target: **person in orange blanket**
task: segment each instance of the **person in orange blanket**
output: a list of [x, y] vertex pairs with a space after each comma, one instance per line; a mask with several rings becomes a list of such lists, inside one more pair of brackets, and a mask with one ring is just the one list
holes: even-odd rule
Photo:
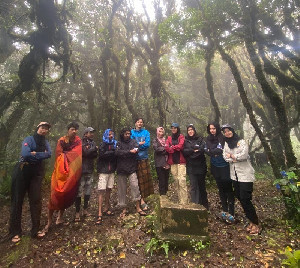
[[82, 169], [82, 141], [77, 135], [77, 133], [79, 126], [75, 121], [66, 126], [68, 131], [66, 136], [61, 137], [58, 141], [56, 149], [56, 157], [53, 174], [51, 180], [51, 194], [48, 207], [48, 222], [43, 231], [38, 232], [38, 237], [43, 237], [48, 231], [51, 225], [54, 211], [58, 210], [58, 216], [56, 220], [56, 224], [60, 224], [63, 223], [62, 217], [64, 210], [72, 205], [76, 197]]

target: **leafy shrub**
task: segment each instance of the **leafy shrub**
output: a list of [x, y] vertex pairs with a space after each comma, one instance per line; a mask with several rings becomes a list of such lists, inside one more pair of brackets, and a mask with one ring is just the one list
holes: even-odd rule
[[296, 223], [300, 223], [300, 198], [299, 191], [300, 183], [299, 179], [293, 171], [292, 170], [288, 172], [284, 171], [281, 171], [282, 178], [274, 181], [274, 185], [275, 185], [277, 189], [281, 191], [286, 208], [287, 209], [288, 217], [295, 221]]

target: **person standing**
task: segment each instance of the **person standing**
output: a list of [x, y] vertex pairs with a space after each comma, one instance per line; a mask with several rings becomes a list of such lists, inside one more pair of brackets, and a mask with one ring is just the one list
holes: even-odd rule
[[156, 170], [159, 184], [159, 194], [162, 195], [166, 195], [166, 194], [168, 190], [168, 183], [170, 170], [170, 166], [167, 162], [168, 156], [168, 154], [165, 149], [166, 140], [164, 136], [165, 135], [165, 131], [163, 127], [158, 127], [157, 130], [157, 136], [153, 141], [154, 157]]
[[219, 217], [223, 220], [229, 223], [234, 223], [235, 221], [234, 214], [235, 216], [234, 203], [235, 199], [233, 190], [232, 181], [230, 177], [230, 172], [229, 163], [224, 160], [223, 155], [223, 150], [225, 142], [224, 137], [221, 132], [221, 126], [217, 123], [210, 123], [207, 127], [207, 131], [208, 135], [206, 139], [206, 146], [205, 150], [206, 154], [210, 156], [211, 168], [211, 172], [216, 181], [219, 193], [222, 209]]
[[254, 170], [250, 162], [250, 158], [248, 154], [248, 147], [247, 142], [239, 137], [235, 132], [232, 126], [227, 124], [222, 126], [222, 130], [224, 134], [225, 138], [225, 143], [223, 153], [224, 160], [230, 163], [230, 174], [233, 181], [234, 191], [237, 198], [240, 202], [247, 217], [250, 222], [249, 226], [247, 227], [247, 231], [251, 234], [259, 234], [260, 230], [259, 225], [258, 227], [259, 222], [255, 207], [253, 206], [252, 201], [253, 183], [255, 179]]
[[40, 226], [40, 220], [42, 204], [41, 191], [42, 181], [45, 175], [45, 164], [44, 160], [51, 157], [51, 149], [49, 144], [45, 137], [49, 132], [51, 125], [46, 122], [40, 122], [37, 127], [33, 136], [26, 137], [22, 143], [21, 157], [15, 168], [12, 178], [11, 193], [11, 210], [9, 226], [9, 234], [12, 242], [16, 243], [20, 241], [22, 232], [21, 224], [22, 214], [22, 208], [25, 194], [28, 193], [32, 225], [31, 234], [32, 237], [37, 237]]
[[141, 216], [148, 215], [141, 209], [140, 202], [141, 198], [136, 171], [137, 171], [137, 160], [136, 155], [138, 152], [139, 146], [135, 139], [130, 138], [131, 133], [129, 128], [124, 128], [120, 134], [120, 140], [117, 144], [116, 152], [117, 160], [117, 174], [118, 200], [118, 204], [123, 210], [121, 214], [121, 218], [125, 217], [127, 213], [126, 203], [127, 183], [127, 177], [129, 180], [131, 191], [132, 198], [136, 205], [136, 209], [137, 213]]
[[64, 210], [73, 204], [77, 195], [79, 183], [81, 177], [82, 167], [82, 141], [77, 135], [79, 126], [75, 121], [67, 125], [67, 134], [59, 139], [56, 148], [56, 158], [51, 179], [51, 192], [48, 207], [48, 222], [44, 229], [40, 233], [40, 237], [45, 236], [49, 229], [52, 223], [52, 219], [54, 211], [58, 210], [58, 216], [56, 220], [56, 225], [63, 223], [62, 217]]
[[188, 195], [186, 181], [186, 161], [183, 155], [184, 140], [185, 140], [184, 136], [180, 132], [180, 128], [178, 123], [172, 123], [171, 127], [172, 135], [168, 136], [165, 147], [166, 151], [168, 154], [168, 163], [171, 167], [171, 173], [175, 181], [175, 185], [179, 200], [179, 204], [188, 204]]
[[[103, 135], [103, 141], [99, 148], [99, 155], [97, 165], [97, 170], [99, 174], [98, 190], [99, 194], [98, 203], [99, 203], [98, 212], [98, 217], [96, 223], [98, 225], [102, 224], [102, 219], [103, 215], [109, 216], [113, 216], [114, 212], [110, 208], [110, 197], [112, 189], [114, 185], [114, 179], [116, 168], [117, 159], [115, 155], [117, 142], [114, 137], [114, 132], [110, 129], [106, 129]], [[102, 212], [102, 206], [105, 195], [104, 209]]]
[[149, 209], [148, 205], [146, 204], [144, 199], [150, 195], [154, 193], [153, 181], [152, 180], [149, 161], [148, 158], [148, 149], [150, 145], [150, 135], [149, 131], [143, 128], [144, 123], [142, 118], [138, 118], [135, 122], [135, 129], [131, 129], [131, 138], [136, 140], [138, 144], [139, 149], [137, 155], [137, 174], [140, 192], [141, 194], [141, 207], [144, 211], [148, 211]]
[[84, 197], [83, 216], [90, 216], [92, 215], [88, 212], [88, 208], [91, 192], [92, 175], [94, 171], [94, 161], [97, 156], [97, 151], [98, 149], [94, 140], [94, 128], [88, 126], [84, 131], [84, 135], [82, 139], [82, 173], [81, 177], [77, 196], [75, 202], [76, 213], [75, 216], [75, 222], [80, 222], [80, 215], [81, 197], [84, 192]]
[[189, 177], [190, 181], [190, 186], [191, 202], [194, 203], [203, 205], [208, 211], [209, 207], [206, 188], [205, 178], [207, 171], [206, 159], [204, 154], [205, 142], [203, 137], [197, 135], [195, 128], [192, 124], [187, 127], [187, 135], [185, 138], [183, 153], [186, 159], [186, 165], [187, 173]]

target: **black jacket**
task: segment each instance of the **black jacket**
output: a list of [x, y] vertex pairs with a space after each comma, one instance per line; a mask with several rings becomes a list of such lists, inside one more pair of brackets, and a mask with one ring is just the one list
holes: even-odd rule
[[99, 148], [99, 155], [97, 165], [97, 172], [100, 173], [106, 173], [104, 174], [114, 173], [116, 169], [117, 159], [116, 155], [116, 151], [113, 144], [109, 144], [102, 142]]
[[127, 141], [119, 141], [117, 144], [116, 152], [117, 160], [117, 173], [120, 174], [124, 174], [129, 175], [137, 171], [137, 163], [136, 154], [130, 152], [130, 150], [135, 149], [133, 148], [138, 148], [138, 144], [136, 140], [132, 139], [131, 139]]
[[[204, 139], [201, 137], [197, 138], [199, 139], [195, 139], [191, 140], [186, 138], [184, 144], [184, 146], [183, 153], [186, 159], [187, 163], [186, 162], [187, 173], [198, 174], [202, 174], [207, 172], [207, 168], [206, 161], [204, 153], [205, 143]], [[198, 152], [194, 152], [197, 148]]]
[[157, 138], [156, 137], [153, 141], [154, 156], [155, 164], [156, 167], [165, 167], [167, 164], [167, 158], [168, 154], [165, 149], [165, 147], [161, 145], [161, 144]]
[[97, 156], [97, 149], [96, 145], [94, 141], [86, 137], [85, 136], [82, 140], [82, 174], [92, 174], [94, 170], [94, 160]]

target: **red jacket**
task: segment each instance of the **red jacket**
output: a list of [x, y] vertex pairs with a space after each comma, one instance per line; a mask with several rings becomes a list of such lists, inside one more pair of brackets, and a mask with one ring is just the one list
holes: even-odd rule
[[176, 151], [180, 151], [180, 164], [185, 164], [186, 162], [186, 161], [183, 155], [182, 150], [183, 152], [184, 142], [185, 138], [184, 137], [181, 133], [178, 138], [178, 144], [176, 145], [172, 145], [172, 137], [170, 136], [169, 135], [166, 141], [165, 148], [166, 152], [168, 152], [168, 163], [169, 165], [173, 165], [173, 153]]

